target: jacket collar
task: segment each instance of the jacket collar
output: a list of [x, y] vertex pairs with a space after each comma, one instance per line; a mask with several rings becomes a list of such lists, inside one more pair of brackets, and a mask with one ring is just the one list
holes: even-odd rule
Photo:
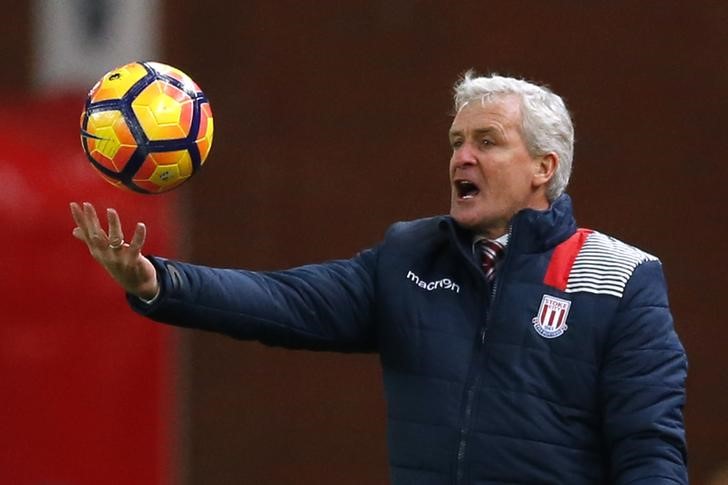
[[[525, 209], [518, 212], [511, 221], [510, 236], [508, 246], [508, 251], [516, 251], [520, 253], [532, 253], [548, 251], [572, 235], [576, 230], [576, 223], [573, 216], [571, 199], [567, 194], [563, 194], [554, 201], [548, 209], [543, 211], [531, 209]], [[452, 237], [464, 248], [470, 246], [473, 236], [472, 232], [461, 227], [449, 216], [444, 216], [440, 224], [441, 229], [448, 229]]]

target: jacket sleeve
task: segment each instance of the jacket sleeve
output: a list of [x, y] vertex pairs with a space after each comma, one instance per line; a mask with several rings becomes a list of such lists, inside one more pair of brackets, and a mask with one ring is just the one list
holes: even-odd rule
[[222, 333], [238, 339], [257, 340], [268, 345], [315, 350], [333, 350], [346, 352], [374, 351], [373, 290], [376, 250], [371, 248], [351, 259], [304, 266], [283, 271], [263, 272], [214, 268], [158, 258], [150, 257], [157, 270], [161, 288], [158, 298], [149, 305], [133, 296], [127, 295], [128, 302], [135, 311], [156, 321], [183, 327], [195, 328]]
[[610, 453], [611, 482], [617, 484], [687, 484], [686, 449], [683, 414], [687, 368], [686, 355], [673, 326], [672, 318], [668, 305], [666, 285], [659, 261], [649, 261], [638, 266], [628, 283], [616, 316], [610, 328], [600, 379], [600, 385], [605, 443]]

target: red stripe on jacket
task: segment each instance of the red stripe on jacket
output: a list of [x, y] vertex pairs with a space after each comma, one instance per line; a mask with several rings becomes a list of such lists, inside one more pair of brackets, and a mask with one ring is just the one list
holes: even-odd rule
[[593, 231], [589, 229], [577, 229], [577, 231], [569, 238], [557, 246], [553, 253], [544, 278], [544, 284], [554, 287], [562, 291], [566, 289], [569, 276], [576, 257], [583, 246], [587, 238]]

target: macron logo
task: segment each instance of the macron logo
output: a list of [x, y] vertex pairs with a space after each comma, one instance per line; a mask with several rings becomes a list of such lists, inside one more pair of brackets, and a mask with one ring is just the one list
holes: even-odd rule
[[458, 285], [449, 279], [445, 278], [435, 281], [427, 282], [423, 280], [417, 275], [411, 271], [408, 271], [406, 276], [408, 280], [412, 281], [415, 285], [423, 289], [430, 291], [438, 289], [445, 289], [459, 293], [460, 289]]

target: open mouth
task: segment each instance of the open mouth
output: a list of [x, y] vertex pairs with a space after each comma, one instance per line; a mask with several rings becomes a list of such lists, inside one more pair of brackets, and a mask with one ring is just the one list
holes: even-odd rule
[[465, 200], [474, 198], [480, 191], [477, 185], [470, 181], [466, 180], [459, 180], [455, 182], [455, 187], [457, 194], [458, 198]]

